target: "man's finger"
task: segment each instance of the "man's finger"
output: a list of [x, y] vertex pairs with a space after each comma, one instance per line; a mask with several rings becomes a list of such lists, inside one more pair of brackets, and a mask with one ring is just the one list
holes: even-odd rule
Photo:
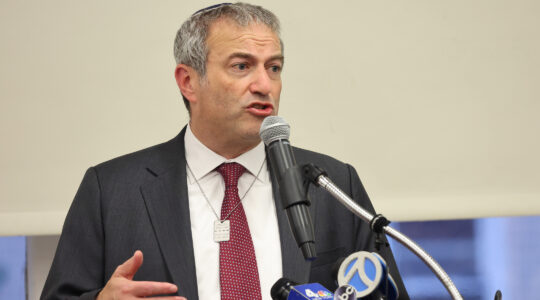
[[143, 253], [139, 250], [137, 250], [132, 257], [125, 261], [122, 265], [118, 266], [113, 275], [114, 276], [123, 277], [132, 280], [135, 274], [142, 264], [143, 262]]
[[165, 282], [141, 281], [132, 281], [129, 288], [129, 293], [136, 296], [140, 297], [144, 297], [158, 295], [164, 295], [174, 293], [178, 290], [177, 286], [173, 284]]

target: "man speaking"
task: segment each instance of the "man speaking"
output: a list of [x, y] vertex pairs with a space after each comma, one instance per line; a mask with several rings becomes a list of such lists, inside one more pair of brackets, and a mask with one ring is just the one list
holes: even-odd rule
[[[214, 5], [196, 12], [179, 28], [174, 45], [176, 63], [175, 78], [190, 116], [190, 122], [173, 140], [91, 167], [86, 173], [68, 213], [53, 263], [41, 299], [135, 299], [149, 297], [160, 299], [270, 299], [270, 287], [282, 276], [298, 282], [318, 282], [331, 289], [336, 287], [331, 268], [339, 258], [360, 250], [373, 251], [374, 237], [368, 226], [329, 197], [324, 191], [311, 187], [309, 191], [318, 258], [311, 262], [304, 259], [292, 236], [265, 153], [265, 147], [258, 134], [264, 117], [278, 114], [284, 59], [279, 22], [273, 13], [261, 7], [242, 3]], [[294, 148], [297, 164], [314, 163], [327, 171], [331, 179], [363, 207], [373, 212], [373, 207], [353, 167], [321, 154]], [[380, 251], [398, 284], [401, 299], [408, 299], [390, 250], [385, 248]]]

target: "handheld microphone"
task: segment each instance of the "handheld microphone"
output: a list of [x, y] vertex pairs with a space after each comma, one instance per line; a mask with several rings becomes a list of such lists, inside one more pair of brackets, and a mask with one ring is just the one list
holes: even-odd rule
[[394, 300], [398, 298], [399, 294], [396, 283], [388, 272], [385, 260], [379, 254], [361, 251], [349, 255], [341, 264], [338, 271], [337, 278], [338, 286], [351, 285], [357, 290], [356, 294], [357, 298], [368, 299], [380, 299], [384, 296], [389, 300]]
[[264, 119], [260, 129], [260, 135], [267, 147], [267, 155], [273, 171], [273, 175], [278, 183], [282, 203], [286, 211], [291, 229], [294, 237], [306, 260], [314, 260], [316, 256], [314, 232], [313, 226], [309, 210], [310, 201], [307, 194], [307, 186], [304, 182], [301, 167], [297, 166], [289, 140], [290, 128], [283, 118], [276, 116], [269, 116]]
[[299, 285], [295, 282], [289, 279], [285, 278], [281, 278], [272, 286], [271, 291], [271, 296], [273, 300], [312, 300], [330, 300], [334, 299], [334, 295], [327, 289], [319, 283], [311, 283]]

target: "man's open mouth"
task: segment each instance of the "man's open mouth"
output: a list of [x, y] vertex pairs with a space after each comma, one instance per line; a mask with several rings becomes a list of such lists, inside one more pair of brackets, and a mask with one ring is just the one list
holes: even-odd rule
[[272, 114], [273, 110], [273, 105], [269, 103], [254, 103], [250, 105], [249, 105], [247, 109], [250, 112], [258, 116], [268, 116]]

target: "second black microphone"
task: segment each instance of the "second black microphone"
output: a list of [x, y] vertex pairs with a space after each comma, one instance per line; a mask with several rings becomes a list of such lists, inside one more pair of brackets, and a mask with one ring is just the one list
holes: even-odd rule
[[313, 225], [309, 210], [310, 201], [307, 194], [307, 187], [303, 177], [302, 167], [297, 166], [289, 140], [290, 128], [283, 118], [276, 116], [270, 116], [265, 118], [261, 126], [260, 135], [267, 147], [267, 154], [275, 179], [279, 186], [279, 190], [283, 206], [286, 210], [290, 226], [294, 237], [306, 260], [314, 260], [316, 256], [314, 232]]

